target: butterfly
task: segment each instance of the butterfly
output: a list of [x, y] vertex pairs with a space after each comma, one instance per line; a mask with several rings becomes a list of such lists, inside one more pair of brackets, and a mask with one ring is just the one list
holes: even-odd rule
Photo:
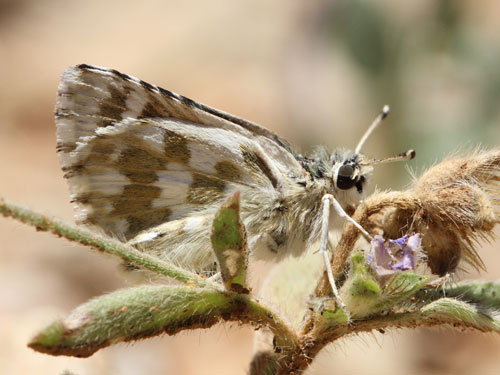
[[375, 164], [384, 161], [412, 159], [415, 154], [413, 150], [382, 161], [368, 158], [359, 152], [371, 132], [388, 113], [388, 107], [383, 110], [354, 150], [336, 150], [332, 152], [320, 146], [308, 157], [294, 151], [287, 141], [261, 126], [207, 106], [115, 70], [83, 64], [64, 70], [59, 87], [55, 113], [57, 132], [57, 150], [64, 175], [68, 182], [78, 222], [92, 226], [141, 250], [198, 272], [214, 271], [215, 259], [210, 247], [211, 224], [217, 210], [229, 195], [238, 190], [241, 194], [241, 217], [247, 232], [249, 249], [255, 258], [278, 260], [289, 255], [298, 256], [321, 236], [323, 245], [329, 228], [329, 207], [331, 202], [338, 213], [350, 219], [346, 212], [352, 212], [360, 202]]

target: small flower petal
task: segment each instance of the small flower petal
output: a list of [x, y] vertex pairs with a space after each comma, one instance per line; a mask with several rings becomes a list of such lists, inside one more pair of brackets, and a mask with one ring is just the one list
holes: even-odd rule
[[410, 236], [408, 235], [406, 235], [398, 239], [393, 240], [389, 240], [389, 243], [391, 244], [395, 244], [400, 247], [398, 248], [403, 248], [406, 244]]
[[421, 239], [418, 233], [413, 235], [406, 235], [398, 239], [390, 240], [385, 245], [383, 238], [379, 235], [374, 238], [371, 243], [372, 247], [371, 252], [368, 257], [371, 266], [381, 278], [385, 278], [389, 275], [397, 273], [401, 271], [411, 270], [415, 268], [421, 252]]
[[397, 255], [399, 262], [392, 266], [393, 269], [406, 270], [414, 269], [416, 265], [417, 261], [417, 257], [421, 249], [421, 237], [417, 234], [410, 236], [405, 236], [407, 240], [402, 250]]
[[371, 256], [372, 260], [371, 264], [374, 269], [380, 267], [388, 269], [390, 265], [394, 260], [394, 259], [388, 251], [384, 243], [383, 237], [377, 234], [371, 242], [372, 247]]
[[406, 245], [406, 246], [411, 248], [415, 251], [420, 251], [421, 249], [422, 240], [419, 234], [418, 233], [409, 237], [407, 242]]

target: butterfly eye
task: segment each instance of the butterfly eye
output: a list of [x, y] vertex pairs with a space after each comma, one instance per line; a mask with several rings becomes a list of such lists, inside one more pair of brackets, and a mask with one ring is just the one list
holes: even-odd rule
[[340, 167], [338, 173], [339, 176], [342, 176], [351, 178], [354, 173], [354, 169], [351, 165], [347, 164]]
[[351, 165], [347, 164], [340, 167], [338, 172], [336, 184], [339, 189], [346, 190], [351, 188], [355, 185], [356, 181], [357, 180], [353, 179], [354, 169]]

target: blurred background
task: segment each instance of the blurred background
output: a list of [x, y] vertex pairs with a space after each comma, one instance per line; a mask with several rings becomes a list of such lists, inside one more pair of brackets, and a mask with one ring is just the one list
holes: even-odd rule
[[[407, 166], [418, 172], [455, 150], [500, 144], [500, 2], [491, 1], [362, 1], [234, 0], [128, 1], [0, 0], [0, 196], [71, 222], [73, 214], [65, 181], [55, 153], [54, 104], [60, 74], [68, 66], [84, 63], [110, 67], [261, 124], [285, 137], [305, 153], [317, 142], [332, 147], [353, 147], [383, 105], [390, 104], [393, 112], [367, 143], [363, 151], [369, 156], [384, 157], [415, 147], [417, 159], [405, 164], [379, 166], [372, 187], [399, 189], [411, 182]], [[89, 298], [132, 284], [117, 270], [117, 261], [0, 217], [0, 374], [201, 374], [245, 374], [252, 354], [252, 329], [228, 325], [107, 348], [88, 359], [53, 357], [33, 352], [25, 346], [33, 333]], [[307, 374], [411, 374], [498, 374], [500, 341], [497, 336], [441, 329], [423, 329], [357, 336], [329, 346]], [[500, 242], [483, 245], [480, 253], [488, 267], [486, 274], [466, 273], [467, 278], [500, 279]]]

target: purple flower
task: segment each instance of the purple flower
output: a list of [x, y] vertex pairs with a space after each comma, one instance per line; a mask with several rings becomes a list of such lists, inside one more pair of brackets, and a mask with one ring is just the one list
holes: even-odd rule
[[419, 234], [406, 235], [398, 239], [390, 240], [386, 244], [382, 236], [379, 235], [375, 236], [371, 243], [372, 247], [371, 252], [368, 256], [370, 265], [377, 273], [382, 278], [386, 278], [398, 272], [415, 269], [416, 265], [421, 253], [421, 239]]
[[403, 247], [406, 243], [408, 241], [409, 235], [406, 235], [398, 239], [394, 240], [389, 240], [389, 242], [395, 244], [400, 247]]

